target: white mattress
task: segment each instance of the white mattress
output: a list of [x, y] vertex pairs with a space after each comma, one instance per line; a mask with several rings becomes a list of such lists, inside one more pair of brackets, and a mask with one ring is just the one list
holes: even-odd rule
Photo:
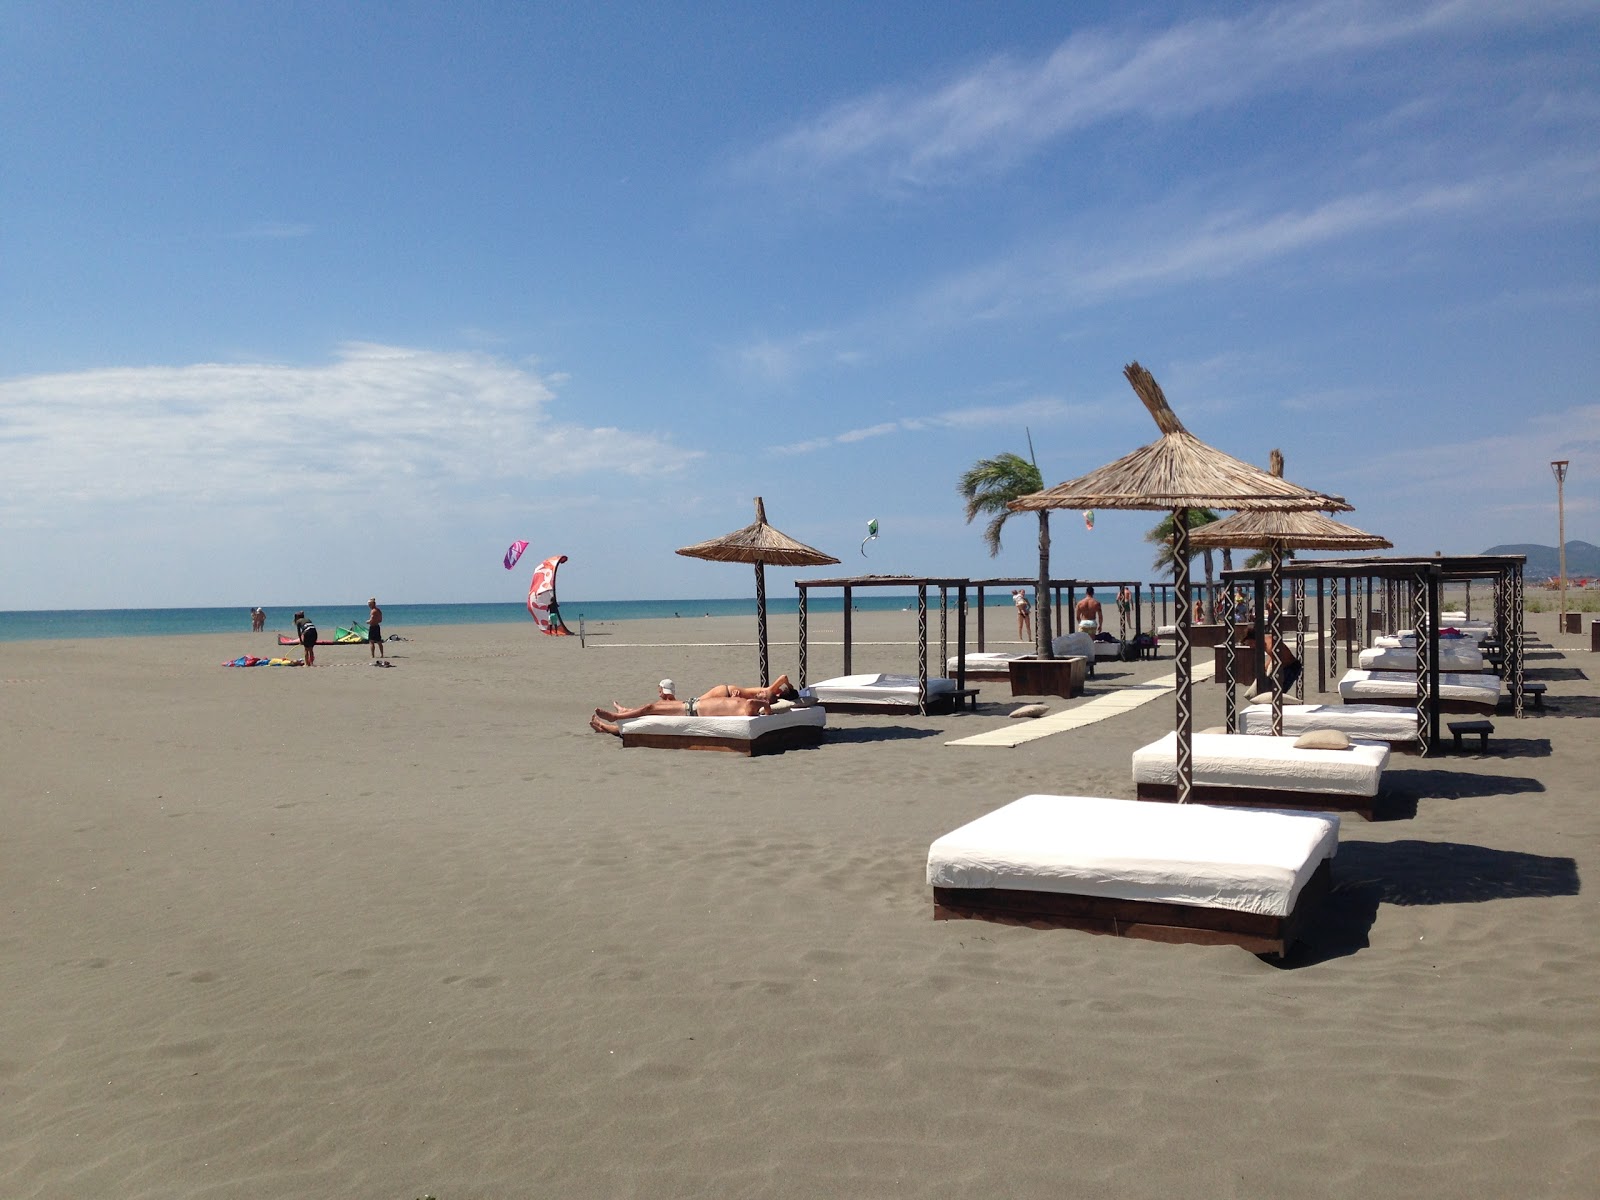
[[[1313, 729], [1336, 729], [1350, 736], [1393, 743], [1414, 741], [1417, 735], [1416, 713], [1411, 708], [1383, 705], [1346, 705], [1292, 704], [1283, 706], [1283, 732], [1292, 738]], [[1244, 708], [1240, 714], [1241, 734], [1270, 735], [1271, 705], [1259, 704]]]
[[1119, 641], [1107, 642], [1098, 640], [1093, 642], [1095, 660], [1121, 659], [1123, 643]]
[[639, 717], [619, 722], [619, 729], [627, 733], [644, 733], [684, 737], [709, 736], [750, 740], [777, 729], [809, 726], [826, 727], [826, 711], [818, 704], [759, 716], [667, 716], [653, 715]]
[[[820, 704], [830, 703], [902, 704], [915, 707], [918, 702], [918, 682], [915, 676], [888, 674], [858, 674], [824, 680], [808, 685]], [[929, 697], [955, 691], [955, 680], [943, 677], [932, 677], [927, 680]]]
[[[1193, 782], [1197, 784], [1315, 792], [1371, 797], [1376, 796], [1390, 752], [1387, 742], [1354, 740], [1349, 750], [1298, 749], [1288, 737], [1195, 733], [1193, 739]], [[1133, 777], [1136, 784], [1177, 784], [1175, 732], [1137, 750], [1133, 753]]]
[[[1008, 674], [1010, 662], [1016, 659], [1028, 657], [1025, 653], [983, 652], [968, 653], [965, 659], [965, 673]], [[962, 660], [957, 656], [952, 656], [947, 660], [946, 669], [952, 676], [959, 668]], [[930, 679], [930, 692], [933, 683]], [[915, 680], [911, 684], [915, 689]]]
[[927, 880], [930, 886], [1030, 890], [1218, 908], [1276, 916], [1291, 913], [1301, 890], [1322, 861], [1337, 853], [1339, 821], [1335, 814], [1297, 814], [1196, 805], [1173, 806], [1114, 799], [1033, 794], [1022, 797], [935, 840], [928, 851]]
[[[1381, 648], [1414, 648], [1416, 639], [1413, 631], [1406, 630], [1396, 633], [1380, 635], [1372, 639], [1374, 645]], [[1441, 644], [1459, 647], [1476, 647], [1481, 637], [1476, 633], [1471, 635], [1451, 636], [1441, 632], [1440, 636]]]
[[[1366, 670], [1385, 670], [1415, 673], [1417, 664], [1416, 649], [1414, 645], [1403, 647], [1376, 647], [1362, 650], [1358, 657], [1359, 668]], [[1485, 659], [1478, 647], [1467, 638], [1440, 641], [1440, 667], [1452, 671], [1482, 671]]]
[[[1379, 672], [1351, 668], [1340, 680], [1338, 686], [1341, 697], [1347, 700], [1416, 698], [1418, 685], [1417, 673]], [[1491, 674], [1440, 673], [1439, 698], [1489, 705], [1497, 705], [1502, 691], [1501, 680]]]

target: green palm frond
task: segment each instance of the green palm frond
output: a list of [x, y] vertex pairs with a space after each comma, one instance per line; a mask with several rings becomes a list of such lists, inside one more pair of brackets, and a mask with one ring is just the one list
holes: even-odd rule
[[969, 524], [981, 514], [992, 517], [984, 529], [983, 538], [992, 558], [999, 555], [1001, 548], [1001, 533], [1006, 520], [1014, 514], [1007, 506], [1013, 499], [1043, 490], [1042, 475], [1035, 464], [1013, 453], [1004, 452], [992, 458], [982, 459], [961, 475], [957, 489], [965, 503], [965, 519]]

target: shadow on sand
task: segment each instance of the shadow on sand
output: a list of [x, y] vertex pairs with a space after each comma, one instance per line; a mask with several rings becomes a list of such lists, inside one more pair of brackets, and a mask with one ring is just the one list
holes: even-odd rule
[[1475, 903], [1508, 898], [1573, 896], [1582, 890], [1574, 858], [1550, 857], [1460, 843], [1405, 840], [1389, 843], [1343, 842], [1333, 862], [1334, 882], [1332, 893], [1304, 929], [1301, 940], [1283, 960], [1262, 959], [1289, 970], [1351, 955], [1370, 946], [1369, 936], [1381, 904], [1408, 906]]
[[856, 744], [928, 739], [946, 736], [945, 730], [889, 725], [876, 726], [829, 727], [825, 737], [825, 744]]
[[1525, 669], [1524, 674], [1525, 680], [1559, 681], [1588, 680], [1589, 677], [1583, 669], [1574, 667], [1544, 667]]

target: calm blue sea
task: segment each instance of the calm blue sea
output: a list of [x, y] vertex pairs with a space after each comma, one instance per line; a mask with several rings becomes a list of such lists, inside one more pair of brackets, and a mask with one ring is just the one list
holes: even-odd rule
[[[0, 611], [0, 642], [10, 641], [250, 632], [249, 607], [204, 608]], [[561, 601], [561, 614], [575, 632], [580, 618], [589, 623], [680, 617], [755, 615], [756, 601], [752, 598], [613, 601]], [[385, 604], [385, 633], [404, 633], [408, 627], [467, 624], [532, 623], [524, 603], [471, 604]], [[324, 630], [366, 619], [365, 604], [311, 606], [305, 610]], [[915, 593], [855, 595], [854, 608], [859, 612], [902, 610], [915, 605]], [[292, 633], [292, 609], [267, 609], [267, 630]], [[842, 596], [815, 595], [807, 602], [812, 612], [840, 611]], [[797, 597], [768, 598], [768, 613], [776, 616], [797, 613]], [[1010, 608], [1010, 598], [1003, 592], [988, 606]]]

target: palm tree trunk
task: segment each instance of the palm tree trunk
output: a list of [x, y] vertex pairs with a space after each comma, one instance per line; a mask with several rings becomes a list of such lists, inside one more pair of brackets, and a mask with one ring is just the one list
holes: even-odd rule
[[1208, 619], [1211, 623], [1215, 623], [1217, 618], [1214, 582], [1214, 566], [1213, 551], [1208, 547], [1204, 552], [1204, 568], [1208, 606]]
[[1051, 619], [1052, 607], [1049, 591], [1049, 577], [1050, 538], [1047, 510], [1039, 510], [1039, 572], [1035, 610], [1036, 655], [1042, 659], [1053, 658]]

